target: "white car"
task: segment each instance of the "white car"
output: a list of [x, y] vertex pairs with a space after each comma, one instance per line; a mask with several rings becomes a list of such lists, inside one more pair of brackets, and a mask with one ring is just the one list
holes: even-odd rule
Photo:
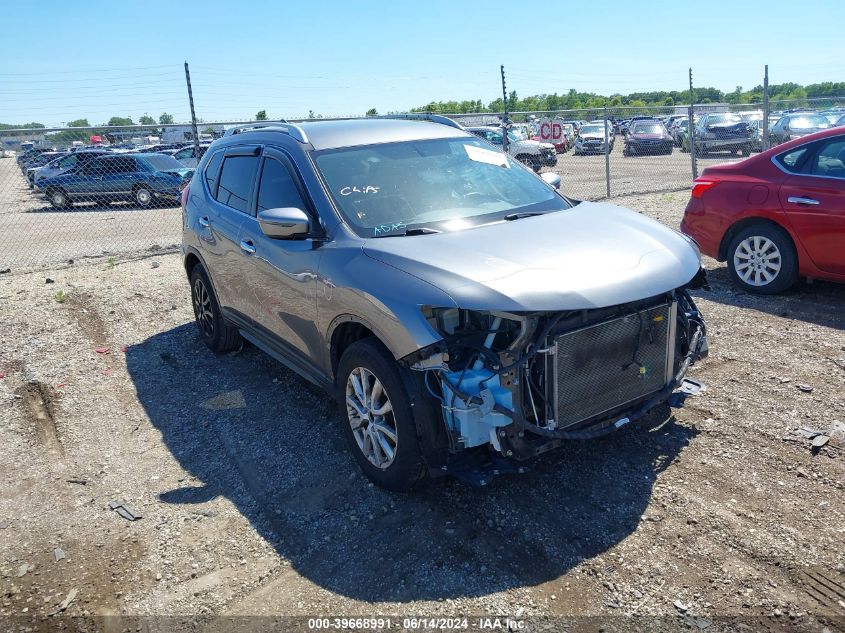
[[196, 155], [194, 146], [192, 145], [180, 149], [172, 154], [174, 158], [184, 166], [193, 168], [197, 166], [198, 163], [210, 145], [209, 143], [201, 143], [199, 149], [199, 156]]
[[[508, 153], [522, 163], [531, 167], [534, 171], [539, 172], [542, 166], [555, 166], [557, 162], [557, 153], [553, 144], [531, 140], [512, 130], [508, 130]], [[469, 132], [497, 146], [502, 146], [503, 140], [501, 128], [490, 126], [464, 128]]]

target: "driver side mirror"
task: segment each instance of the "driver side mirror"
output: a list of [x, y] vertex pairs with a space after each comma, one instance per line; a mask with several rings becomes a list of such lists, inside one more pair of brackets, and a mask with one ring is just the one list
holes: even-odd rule
[[541, 179], [548, 184], [556, 189], [560, 189], [561, 181], [560, 175], [556, 173], [552, 172], [545, 172], [540, 175]]
[[298, 207], [268, 209], [260, 212], [257, 217], [261, 230], [266, 236], [276, 239], [290, 239], [308, 234], [310, 230], [310, 217]]

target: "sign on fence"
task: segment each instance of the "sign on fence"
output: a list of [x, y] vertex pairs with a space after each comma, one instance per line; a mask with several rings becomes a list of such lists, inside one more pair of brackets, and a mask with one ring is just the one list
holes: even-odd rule
[[537, 138], [541, 141], [556, 144], [562, 143], [564, 136], [562, 126], [560, 122], [552, 119], [545, 118], [540, 120], [539, 125]]

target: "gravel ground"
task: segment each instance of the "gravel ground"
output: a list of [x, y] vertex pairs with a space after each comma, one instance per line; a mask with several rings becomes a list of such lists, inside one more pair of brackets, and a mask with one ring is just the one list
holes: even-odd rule
[[[526, 631], [565, 626], [555, 616], [591, 616], [582, 630], [631, 630], [632, 626], [702, 630], [842, 630], [845, 625], [845, 442], [839, 434], [818, 450], [793, 431], [803, 425], [827, 429], [845, 416], [845, 286], [808, 282], [781, 298], [753, 297], [733, 289], [721, 264], [707, 260], [713, 290], [696, 293], [709, 325], [711, 355], [691, 373], [710, 388], [678, 411], [658, 410], [647, 420], [602, 440], [571, 444], [537, 463], [527, 475], [501, 477], [481, 490], [446, 479], [413, 496], [387, 493], [366, 483], [344, 446], [332, 405], [324, 394], [250, 346], [233, 355], [214, 356], [202, 346], [193, 326], [188, 289], [177, 254], [156, 254], [135, 259], [100, 259], [48, 271], [0, 275], [0, 304], [5, 344], [0, 349], [0, 624], [0, 628], [49, 628], [59, 621], [82, 628], [92, 616], [191, 616], [187, 621], [168, 621], [155, 630], [194, 629], [213, 616], [298, 615], [506, 615], [526, 621]], [[688, 193], [627, 197], [618, 202], [677, 227]], [[120, 499], [144, 518], [130, 522], [108, 507]], [[90, 630], [125, 630], [126, 620], [98, 620]]]

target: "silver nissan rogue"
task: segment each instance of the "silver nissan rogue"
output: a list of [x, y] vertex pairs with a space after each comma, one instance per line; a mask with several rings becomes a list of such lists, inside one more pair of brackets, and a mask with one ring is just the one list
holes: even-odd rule
[[555, 190], [560, 178], [532, 171], [447, 118], [426, 116], [267, 125], [241, 128], [212, 144], [183, 193], [183, 255], [200, 337], [215, 353], [232, 350], [247, 340], [337, 398], [342, 414], [342, 427], [357, 462], [371, 481], [390, 490], [410, 490], [435, 475], [451, 473], [484, 484], [494, 472], [521, 470], [526, 461], [571, 439], [588, 439], [612, 432], [689, 389], [685, 375], [691, 363], [706, 354], [705, 324], [688, 291], [706, 285], [696, 243], [664, 225], [616, 205], [570, 200]]

